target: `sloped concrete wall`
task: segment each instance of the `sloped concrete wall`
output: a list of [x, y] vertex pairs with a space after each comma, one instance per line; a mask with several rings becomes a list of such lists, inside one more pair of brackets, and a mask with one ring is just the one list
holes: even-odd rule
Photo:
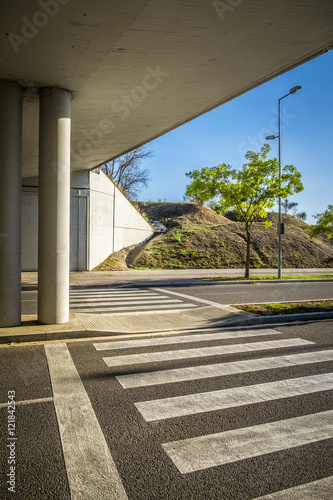
[[[92, 269], [102, 262], [112, 253], [132, 244], [140, 243], [152, 234], [152, 230], [150, 226], [107, 177], [103, 173], [87, 172], [77, 172], [72, 175], [71, 182], [71, 213], [70, 266], [71, 270], [83, 271]], [[37, 271], [38, 263], [38, 188], [23, 188], [22, 195], [22, 271]]]
[[151, 227], [112, 182], [101, 172], [92, 171], [89, 175], [90, 195], [90, 200], [89, 239], [90, 243], [89, 256], [89, 270], [94, 268], [112, 253], [133, 244], [139, 243], [151, 235], [153, 231]]

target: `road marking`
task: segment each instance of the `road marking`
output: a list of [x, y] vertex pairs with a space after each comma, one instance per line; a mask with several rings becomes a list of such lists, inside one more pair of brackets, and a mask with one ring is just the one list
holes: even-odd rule
[[281, 335], [280, 332], [273, 330], [247, 330], [249, 331], [242, 330], [240, 331], [232, 331], [213, 333], [198, 334], [177, 336], [158, 337], [146, 339], [104, 342], [93, 344], [97, 351], [106, 350], [131, 348], [147, 346], [152, 346], [172, 344], [198, 342], [208, 342], [212, 340], [218, 340], [258, 336], [275, 335]]
[[152, 294], [157, 295], [160, 295], [152, 291], [147, 290], [127, 291], [123, 291], [101, 290], [103, 291], [98, 290], [90, 291], [83, 290], [81, 291], [73, 292], [72, 290], [70, 293], [70, 297], [82, 297], [89, 296], [87, 297], [100, 296], [127, 296], [148, 295]]
[[326, 350], [313, 352], [270, 357], [257, 359], [197, 366], [177, 369], [164, 370], [126, 375], [120, 375], [116, 377], [118, 381], [124, 389], [187, 381], [207, 378], [211, 378], [242, 373], [252, 372], [308, 364], [319, 363], [329, 361], [333, 361], [333, 350]]
[[135, 403], [136, 407], [146, 421], [154, 421], [225, 409], [297, 396], [325, 391], [333, 389], [333, 373], [323, 374], [296, 378], [266, 383], [207, 392]]
[[64, 343], [44, 345], [47, 358], [54, 398], [54, 402], [59, 428], [69, 485], [71, 492], [71, 497], [76, 499], [83, 498], [128, 499], [101, 429], [99, 425], [91, 404], [67, 347]]
[[143, 293], [148, 291], [137, 288], [126, 289], [116, 288], [118, 289], [105, 287], [104, 288], [100, 287], [97, 288], [89, 288], [81, 289], [83, 288], [77, 289], [70, 289], [70, 294], [79, 294], [94, 293], [96, 292], [101, 293], [101, 292], [118, 294], [119, 293], [136, 293], [138, 292]]
[[[287, 301], [279, 300], [278, 303], [287, 304], [297, 303], [308, 302], [319, 302], [324, 301], [333, 300], [333, 298], [329, 298], [325, 297], [324, 298], [320, 298], [314, 299], [315, 298], [303, 299], [298, 299], [290, 301]], [[238, 303], [233, 304], [235, 305], [241, 305], [239, 306], [248, 305], [263, 305], [272, 304], [273, 300], [268, 302], [258, 302], [250, 303], [252, 302]]]
[[70, 298], [70, 303], [81, 302], [101, 302], [99, 301], [108, 302], [118, 302], [124, 300], [128, 301], [139, 300], [171, 300], [170, 297], [163, 297], [156, 293], [151, 295], [142, 295], [144, 296], [136, 295], [125, 296], [121, 295], [114, 295], [111, 297], [108, 295], [95, 295], [92, 297], [78, 297]]
[[256, 498], [255, 500], [324, 500], [332, 500], [333, 484], [333, 476], [332, 476], [304, 484], [291, 488], [283, 490], [270, 494]]
[[288, 449], [327, 439], [333, 438], [333, 410], [323, 412], [239, 429], [169, 443], [161, 444], [164, 450], [181, 473], [184, 474], [242, 460], [253, 457]]
[[101, 299], [97, 301], [93, 300], [86, 300], [88, 301], [82, 300], [75, 302], [77, 303], [71, 301], [71, 305], [76, 306], [82, 304], [82, 306], [87, 306], [87, 304], [91, 304], [91, 307], [95, 307], [96, 304], [103, 305], [107, 305], [109, 306], [115, 304], [115, 306], [120, 306], [128, 304], [133, 305], [137, 305], [146, 304], [153, 303], [151, 304], [163, 302], [170, 304], [177, 303], [182, 303], [183, 301], [176, 299], [152, 298], [147, 300], [146, 298], [133, 298], [131, 299], [112, 299], [108, 300], [104, 299]]
[[142, 353], [142, 354], [118, 356], [103, 358], [107, 366], [112, 367], [164, 361], [211, 356], [225, 355], [226, 354], [274, 349], [298, 346], [312, 345], [315, 343], [299, 338], [261, 342], [257, 342], [218, 346], [212, 347], [207, 347], [183, 350], [177, 350], [162, 352]]
[[[165, 293], [166, 293], [190, 300], [202, 303], [208, 305], [224, 309], [226, 308], [230, 308], [230, 306], [228, 305], [222, 304], [215, 302], [192, 296], [168, 290], [164, 290], [159, 288], [150, 288], [158, 292]], [[234, 308], [233, 309], [235, 312]]]
[[[41, 403], [53, 401], [53, 397], [45, 397], [47, 398], [42, 398], [30, 400], [15, 401], [15, 406], [20, 405], [36, 404]], [[0, 408], [7, 407], [8, 407], [8, 402], [4, 403], [2, 403], [0, 404]]]
[[[99, 298], [122, 299], [120, 298], [138, 298], [140, 295], [142, 298], [153, 297], [161, 297], [161, 295], [153, 292], [148, 292], [140, 293], [136, 292], [130, 293], [126, 292], [118, 293], [106, 293], [108, 292], [98, 293], [94, 293], [74, 294], [70, 294], [70, 300], [81, 300], [85, 298], [91, 300], [96, 297]], [[164, 295], [163, 297], [171, 298]]]

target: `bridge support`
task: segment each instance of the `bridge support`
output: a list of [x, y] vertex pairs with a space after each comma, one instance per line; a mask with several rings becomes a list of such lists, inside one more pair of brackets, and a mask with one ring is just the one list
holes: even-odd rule
[[70, 238], [70, 143], [71, 121], [71, 94], [67, 90], [56, 88], [44, 88], [40, 90], [39, 155], [39, 214], [38, 269], [38, 322], [44, 324], [66, 323], [69, 319], [69, 260]]
[[21, 322], [21, 174], [22, 152], [22, 88], [15, 83], [7, 81], [0, 81], [0, 327], [18, 326]]

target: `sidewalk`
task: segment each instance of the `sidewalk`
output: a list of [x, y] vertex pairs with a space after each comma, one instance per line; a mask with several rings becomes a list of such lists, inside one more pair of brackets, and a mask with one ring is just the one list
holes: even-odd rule
[[[296, 321], [320, 318], [324, 319], [333, 317], [333, 313], [313, 313], [298, 315], [259, 317], [253, 314], [244, 312], [227, 305], [201, 305], [194, 309], [163, 311], [145, 311], [139, 312], [106, 314], [80, 313], [71, 314], [69, 323], [61, 325], [39, 325], [36, 316], [23, 316], [21, 326], [6, 328], [0, 328], [0, 343], [5, 344], [16, 342], [52, 341], [81, 338], [120, 335], [166, 332], [180, 332], [189, 329], [258, 325], [266, 323], [289, 321]], [[199, 270], [138, 270], [106, 272], [74, 272], [70, 274], [70, 284], [72, 288], [78, 289], [82, 287], [108, 287], [133, 284], [142, 286], [177, 285], [192, 283], [203, 284], [200, 278], [210, 278], [223, 276], [234, 277], [242, 277], [245, 269], [201, 269]], [[297, 274], [302, 275], [329, 274], [333, 273], [333, 268], [322, 269], [289, 269], [283, 270], [283, 275]], [[22, 290], [37, 290], [37, 272], [23, 272], [22, 277]], [[278, 274], [276, 269], [251, 270], [253, 275], [263, 275], [272, 276]]]
[[[70, 286], [92, 286], [111, 285], [122, 283], [133, 283], [140, 284], [163, 281], [174, 282], [188, 282], [189, 280], [214, 277], [244, 277], [244, 269], [190, 269], [186, 270], [180, 269], [174, 270], [139, 270], [117, 271], [79, 272], [70, 272]], [[303, 269], [282, 269], [282, 276], [295, 275], [333, 274], [333, 268]], [[22, 285], [37, 285], [37, 272], [22, 272]], [[277, 269], [251, 269], [251, 275], [256, 276], [277, 276]]]

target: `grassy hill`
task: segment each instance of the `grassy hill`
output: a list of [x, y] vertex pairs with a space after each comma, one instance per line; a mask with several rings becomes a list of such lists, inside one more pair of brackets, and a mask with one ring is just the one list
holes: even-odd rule
[[[132, 263], [137, 267], [153, 269], [220, 268], [235, 268], [244, 267], [246, 243], [243, 226], [231, 212], [222, 217], [206, 207], [201, 208], [192, 203], [148, 202], [139, 202], [139, 209], [146, 215], [150, 221], [161, 221], [167, 228], [167, 232], [152, 239], [146, 247], [138, 260]], [[283, 221], [286, 225], [286, 232], [283, 236], [283, 268], [300, 268], [333, 267], [333, 242], [322, 237], [311, 240], [308, 233], [304, 232], [308, 225], [297, 218], [283, 214]], [[277, 213], [270, 213], [267, 218], [272, 221], [272, 225], [269, 229], [264, 227], [261, 219], [253, 224], [252, 234], [251, 268], [265, 268], [277, 267], [277, 250], [278, 246], [277, 231]]]

